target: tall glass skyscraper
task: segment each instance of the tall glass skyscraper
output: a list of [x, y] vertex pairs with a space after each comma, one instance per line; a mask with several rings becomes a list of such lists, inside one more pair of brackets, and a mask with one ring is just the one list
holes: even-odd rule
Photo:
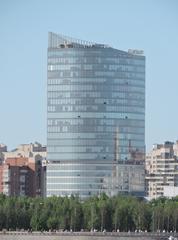
[[[136, 166], [140, 164], [144, 158], [145, 150], [145, 58], [140, 51], [136, 50], [123, 51], [115, 49], [106, 45], [78, 40], [53, 33], [49, 33], [48, 58], [48, 74], [47, 99], [48, 103], [47, 130], [47, 157], [48, 161], [47, 170], [47, 196], [56, 195], [67, 195], [76, 194], [83, 198], [93, 195], [97, 195], [111, 187], [112, 184], [107, 184], [114, 176], [121, 177], [122, 173], [121, 169], [125, 166], [129, 166], [134, 165], [133, 175]], [[142, 178], [138, 177], [136, 192], [142, 191], [144, 183]], [[124, 190], [124, 186], [116, 187], [118, 192]], [[128, 192], [131, 189], [129, 185]]]

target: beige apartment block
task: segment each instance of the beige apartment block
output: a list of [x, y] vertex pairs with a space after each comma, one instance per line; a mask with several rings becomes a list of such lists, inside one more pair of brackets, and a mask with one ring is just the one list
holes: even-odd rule
[[152, 150], [146, 157], [146, 161], [145, 165], [146, 171], [146, 193], [149, 199], [157, 198], [163, 196], [164, 196], [164, 189], [165, 187], [169, 188], [176, 187], [178, 186], [178, 141], [175, 143], [166, 141], [164, 144], [157, 144], [153, 145], [153, 149]]
[[33, 158], [38, 158], [39, 156], [44, 159], [46, 159], [46, 146], [44, 146], [37, 142], [33, 143], [27, 144], [22, 144], [18, 146], [18, 147], [11, 151], [9, 151], [3, 152], [4, 158], [4, 160], [8, 158], [22, 157]]

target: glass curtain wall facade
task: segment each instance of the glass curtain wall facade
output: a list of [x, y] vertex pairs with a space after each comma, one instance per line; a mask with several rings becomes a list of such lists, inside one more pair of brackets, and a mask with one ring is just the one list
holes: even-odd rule
[[78, 195], [83, 198], [93, 195], [97, 195], [104, 190], [104, 186], [105, 178], [112, 176], [113, 164], [120, 163], [134, 162], [137, 163], [142, 160], [145, 152], [145, 57], [134, 53], [117, 50], [106, 45], [93, 43], [74, 39], [53, 33], [49, 33], [48, 58], [48, 74], [47, 97], [48, 104], [47, 123], [47, 196], [56, 195], [64, 196], [73, 194]]

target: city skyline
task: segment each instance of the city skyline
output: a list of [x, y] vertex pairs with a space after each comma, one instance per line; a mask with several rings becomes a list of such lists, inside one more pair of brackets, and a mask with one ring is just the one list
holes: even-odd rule
[[147, 57], [146, 62], [146, 138], [147, 153], [149, 151], [153, 143], [163, 142], [167, 140], [174, 141], [177, 139], [177, 120], [178, 116], [175, 110], [177, 99], [176, 93], [177, 85], [176, 78], [178, 74], [176, 71], [176, 57], [178, 52], [177, 43], [178, 37], [176, 25], [178, 18], [176, 11], [178, 8], [178, 3], [175, 1], [170, 2], [166, 1], [148, 1], [150, 2], [136, 0], [134, 3], [130, 1], [103, 1], [102, 3], [91, 1], [76, 1], [70, 4], [63, 1], [54, 1], [52, 5], [48, 0], [43, 5], [41, 0], [36, 3], [35, 1], [28, 2], [18, 1], [14, 2], [6, 1], [0, 3], [1, 8], [0, 13], [1, 39], [0, 52], [1, 50], [0, 62], [2, 69], [0, 74], [1, 86], [1, 96], [0, 94], [1, 107], [0, 142], [6, 143], [10, 150], [20, 143], [26, 143], [36, 141], [46, 143], [46, 98], [45, 93], [47, 77], [46, 68], [46, 58], [47, 38], [48, 31], [60, 32], [81, 39], [107, 43], [115, 48], [127, 51], [129, 48], [136, 49], [142, 49]]

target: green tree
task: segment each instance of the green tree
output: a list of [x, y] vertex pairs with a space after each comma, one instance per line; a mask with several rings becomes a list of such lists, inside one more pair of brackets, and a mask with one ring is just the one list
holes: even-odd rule
[[64, 197], [63, 199], [62, 206], [62, 211], [60, 219], [61, 224], [60, 225], [61, 229], [65, 229], [69, 230], [70, 228], [70, 220], [71, 222], [70, 215], [70, 202], [68, 197]]
[[100, 214], [100, 230], [103, 231], [105, 229], [110, 230], [112, 225], [111, 214], [111, 207], [110, 209], [111, 202], [109, 200], [108, 196], [105, 194], [103, 192], [99, 199], [98, 203], [98, 207]]

